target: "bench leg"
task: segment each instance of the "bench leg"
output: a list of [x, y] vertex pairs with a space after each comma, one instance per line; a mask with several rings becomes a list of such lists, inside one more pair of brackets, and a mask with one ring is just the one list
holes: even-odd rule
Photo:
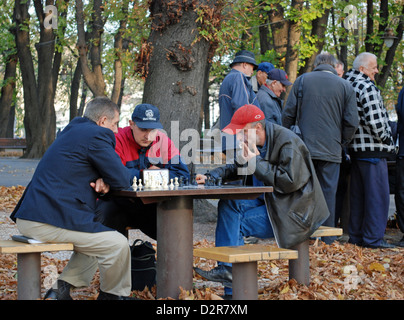
[[310, 279], [309, 256], [309, 239], [297, 245], [291, 249], [298, 251], [298, 258], [296, 259], [289, 260], [289, 279], [295, 279], [298, 283], [303, 284], [307, 286], [310, 284]]
[[41, 280], [40, 276], [41, 268], [41, 253], [18, 253], [17, 256], [17, 269], [18, 283], [17, 287], [18, 300], [36, 300], [41, 298]]
[[232, 283], [233, 293], [233, 300], [258, 300], [258, 289], [257, 266], [257, 261], [252, 262], [234, 263], [232, 265], [232, 275], [233, 279]]

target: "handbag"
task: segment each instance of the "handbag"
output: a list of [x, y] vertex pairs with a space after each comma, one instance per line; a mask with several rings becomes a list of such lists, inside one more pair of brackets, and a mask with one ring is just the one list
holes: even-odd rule
[[290, 130], [300, 137], [301, 139], [303, 138], [299, 125], [299, 118], [300, 110], [302, 99], [303, 92], [302, 88], [303, 84], [303, 74], [300, 78], [298, 90], [297, 100], [297, 104], [296, 117], [295, 124], [290, 127]]
[[156, 252], [150, 242], [141, 240], [142, 239], [136, 239], [133, 244], [130, 248], [131, 252], [131, 283], [132, 285], [131, 290], [143, 290], [147, 286], [150, 290], [156, 283], [156, 260], [155, 256]]

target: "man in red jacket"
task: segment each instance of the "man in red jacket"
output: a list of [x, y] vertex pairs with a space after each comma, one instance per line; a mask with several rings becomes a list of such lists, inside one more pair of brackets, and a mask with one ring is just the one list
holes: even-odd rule
[[[187, 166], [182, 162], [179, 151], [166, 134], [158, 130], [163, 128], [160, 122], [160, 114], [158, 108], [150, 104], [141, 104], [136, 106], [132, 114], [132, 118], [129, 122], [130, 125], [124, 128], [119, 128], [116, 137], [116, 145], [115, 150], [118, 154], [124, 166], [129, 169], [131, 174], [130, 178], [132, 183], [134, 176], [137, 180], [142, 179], [142, 172], [146, 169], [169, 169], [170, 180], [180, 176], [189, 179], [189, 172]], [[97, 209], [98, 222], [100, 220], [103, 224], [116, 230], [127, 236], [127, 228], [133, 228], [140, 229], [143, 233], [156, 240], [156, 204], [145, 204], [139, 199], [117, 198], [105, 199], [98, 200]]]

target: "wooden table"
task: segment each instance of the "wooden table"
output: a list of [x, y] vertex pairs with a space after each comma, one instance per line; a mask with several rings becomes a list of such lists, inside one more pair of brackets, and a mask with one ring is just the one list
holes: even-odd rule
[[169, 190], [157, 190], [143, 189], [139, 191], [127, 190], [113, 192], [112, 195], [120, 197], [131, 197], [140, 198], [145, 204], [157, 202], [157, 297], [162, 298], [167, 297], [178, 298], [180, 291], [180, 287], [186, 290], [192, 290], [193, 274], [193, 199], [255, 199], [263, 193], [274, 191], [272, 187], [261, 187], [230, 185], [224, 185], [219, 187], [199, 185], [197, 186], [187, 186]]

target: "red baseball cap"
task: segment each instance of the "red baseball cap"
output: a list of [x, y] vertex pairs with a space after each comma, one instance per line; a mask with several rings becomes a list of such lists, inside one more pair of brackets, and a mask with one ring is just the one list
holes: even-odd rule
[[259, 121], [265, 119], [265, 115], [261, 109], [254, 105], [244, 105], [237, 110], [234, 114], [229, 125], [226, 126], [222, 131], [226, 133], [234, 135], [239, 130], [243, 129], [247, 124]]

